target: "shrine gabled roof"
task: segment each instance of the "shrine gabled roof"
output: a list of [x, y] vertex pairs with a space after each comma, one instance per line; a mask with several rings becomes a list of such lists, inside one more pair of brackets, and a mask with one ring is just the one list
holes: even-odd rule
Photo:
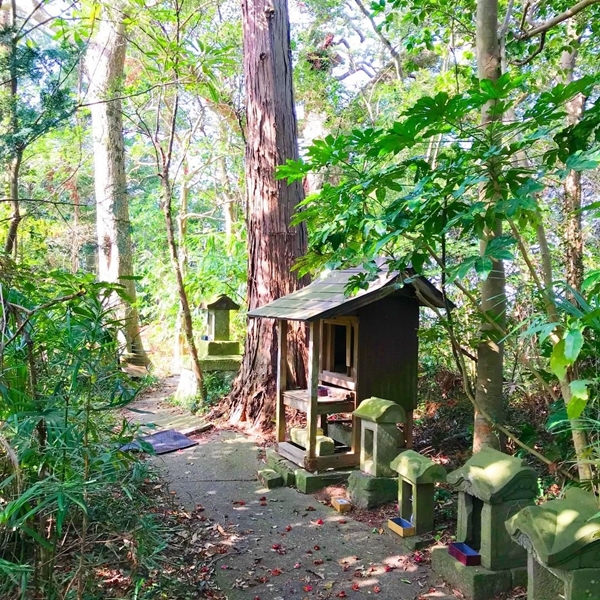
[[422, 306], [432, 305], [438, 308], [446, 307], [442, 293], [425, 278], [408, 271], [402, 273], [389, 271], [385, 265], [381, 265], [376, 279], [370, 282], [369, 287], [352, 296], [347, 296], [345, 292], [351, 278], [367, 271], [359, 267], [332, 271], [303, 288], [248, 312], [249, 317], [272, 318], [286, 320], [313, 321], [347, 314], [354, 310], [377, 301], [389, 295], [396, 293], [411, 297]]

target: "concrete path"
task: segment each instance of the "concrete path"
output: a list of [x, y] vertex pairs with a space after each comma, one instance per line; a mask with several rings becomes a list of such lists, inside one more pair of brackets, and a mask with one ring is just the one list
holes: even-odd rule
[[[385, 529], [378, 530], [322, 505], [313, 496], [301, 494], [292, 488], [264, 489], [257, 479], [256, 470], [265, 466], [262, 457], [263, 452], [249, 437], [234, 431], [216, 430], [199, 436], [197, 446], [151, 459], [164, 469], [165, 477], [180, 503], [188, 509], [203, 505], [208, 525], [221, 534], [221, 544], [226, 544], [230, 550], [215, 560], [217, 582], [230, 600], [269, 600], [327, 598], [360, 598], [371, 597], [383, 600], [413, 600], [421, 598], [450, 598], [433, 586], [436, 582], [429, 569], [402, 551], [397, 537]], [[141, 413], [128, 413], [136, 421]], [[145, 410], [152, 410], [146, 399]]]

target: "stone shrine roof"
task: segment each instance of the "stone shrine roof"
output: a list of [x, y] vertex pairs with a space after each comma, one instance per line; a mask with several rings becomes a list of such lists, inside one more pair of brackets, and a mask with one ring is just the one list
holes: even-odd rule
[[507, 530], [517, 543], [533, 550], [542, 564], [566, 570], [597, 567], [600, 562], [600, 518], [598, 500], [593, 494], [578, 488], [567, 489], [564, 499], [553, 500], [541, 505], [528, 507], [520, 511], [508, 520], [506, 524]]
[[493, 504], [508, 500], [525, 499], [533, 499], [537, 494], [537, 476], [534, 470], [526, 466], [523, 460], [503, 453], [489, 447], [484, 447], [467, 461], [464, 466], [450, 473], [447, 478], [448, 482], [459, 490]]
[[404, 423], [406, 416], [404, 408], [395, 402], [375, 397], [364, 399], [353, 413], [354, 416], [367, 421], [378, 423], [386, 423], [390, 424]]
[[390, 467], [406, 480], [414, 484], [428, 484], [438, 482], [444, 482], [446, 479], [446, 470], [445, 468], [413, 450], [409, 449], [401, 453], [391, 462]]
[[213, 298], [210, 301], [201, 303], [201, 309], [206, 310], [239, 310], [240, 306], [232, 300], [229, 296], [223, 294]]

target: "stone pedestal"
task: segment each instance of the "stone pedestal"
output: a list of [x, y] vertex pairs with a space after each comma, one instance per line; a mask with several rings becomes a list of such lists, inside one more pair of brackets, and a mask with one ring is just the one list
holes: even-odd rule
[[398, 480], [395, 478], [372, 476], [359, 471], [353, 471], [349, 476], [347, 491], [348, 497], [354, 506], [364, 509], [369, 509], [386, 504], [395, 500], [397, 492]]
[[600, 518], [598, 514], [598, 499], [592, 494], [577, 488], [570, 488], [563, 499], [550, 501], [543, 505], [527, 507], [506, 522], [506, 528], [512, 539], [527, 551], [528, 600], [545, 600], [551, 598], [560, 598], [566, 600], [590, 600], [600, 598]]
[[391, 469], [390, 464], [398, 453], [399, 448], [403, 447], [404, 441], [402, 432], [398, 429], [397, 424], [405, 422], [405, 411], [400, 405], [390, 401], [373, 397], [363, 401], [353, 413], [361, 422], [360, 467], [362, 471], [375, 477], [395, 477], [396, 473]]
[[[485, 573], [486, 585], [475, 595], [476, 586], [469, 584], [474, 567], [466, 567], [451, 557], [432, 560], [433, 569], [473, 600], [486, 600], [500, 593], [507, 592], [524, 579], [526, 556], [525, 550], [512, 540], [505, 527], [505, 521], [524, 508], [533, 504], [537, 493], [537, 475], [532, 469], [524, 465], [524, 461], [489, 448], [485, 448], [473, 456], [464, 466], [449, 474], [446, 480], [459, 491], [458, 505], [457, 542], [463, 543], [479, 553], [481, 558], [481, 567], [476, 568]], [[486, 589], [494, 590], [493, 594], [487, 595]], [[447, 568], [446, 563], [452, 566]]]
[[434, 522], [434, 501], [435, 483], [446, 481], [446, 470], [441, 466], [412, 450], [406, 450], [396, 457], [389, 466], [398, 474], [398, 500], [399, 514], [402, 519], [411, 523], [415, 530], [415, 535], [421, 536], [432, 531]]

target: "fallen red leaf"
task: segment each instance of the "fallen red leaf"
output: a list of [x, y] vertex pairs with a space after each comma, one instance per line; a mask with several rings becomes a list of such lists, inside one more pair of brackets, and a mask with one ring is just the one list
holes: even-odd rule
[[376, 594], [381, 592], [381, 588], [379, 586], [375, 586], [373, 589], [373, 593], [377, 593]]
[[292, 527], [289, 525], [285, 527], [285, 530], [288, 532], [292, 530]]
[[298, 569], [301, 568], [301, 563], [297, 562], [299, 563], [295, 563], [294, 568], [294, 569]]
[[272, 570], [271, 571], [271, 575], [275, 576], [279, 576], [282, 572], [280, 569], [276, 568]]
[[337, 597], [342, 598], [348, 597], [345, 591], [343, 590], [337, 594]]
[[323, 525], [324, 521], [323, 523], [323, 519], [318, 519], [316, 522], [317, 525]]
[[272, 547], [272, 549], [277, 550], [281, 548], [281, 544], [273, 544]]
[[259, 501], [263, 502], [267, 500], [266, 496], [263, 496], [259, 498]]
[[323, 564], [324, 561], [321, 559], [317, 559], [313, 561], [314, 566], [315, 565], [319, 565]]
[[355, 582], [354, 584], [353, 582], [352, 588], [354, 591], [358, 591], [360, 588], [359, 584]]
[[394, 570], [394, 567], [393, 567], [389, 565], [385, 565], [384, 568], [385, 572], [390, 572]]
[[340, 519], [338, 522], [340, 523], [338, 524], [346, 524], [347, 522], [348, 521], [344, 519]]
[[319, 545], [315, 545], [314, 548], [315, 551], [319, 551], [320, 550], [320, 546]]
[[311, 585], [305, 585], [303, 588], [303, 589], [305, 592], [309, 592], [313, 589]]

